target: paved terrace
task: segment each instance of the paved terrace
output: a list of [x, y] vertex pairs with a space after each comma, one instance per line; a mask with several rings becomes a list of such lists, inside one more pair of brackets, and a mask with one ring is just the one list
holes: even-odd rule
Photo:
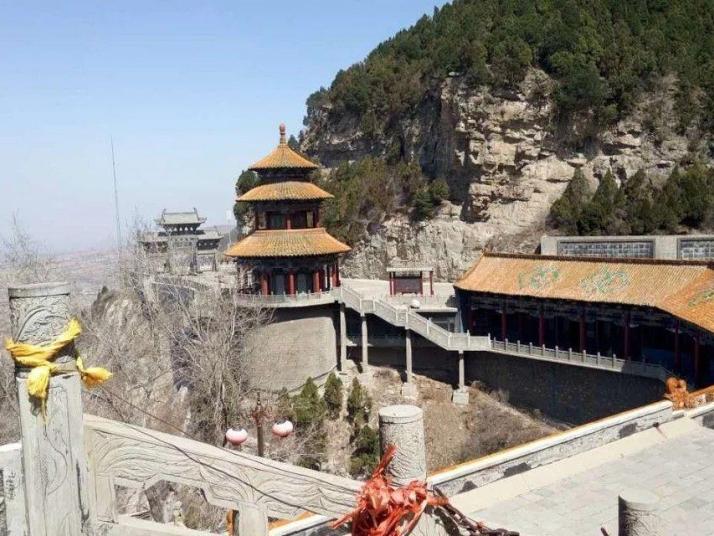
[[661, 533], [669, 535], [714, 536], [714, 430], [705, 428], [688, 418], [682, 418], [557, 462], [500, 480], [454, 497], [453, 502], [457, 507], [489, 525], [519, 531], [522, 536], [601, 535], [600, 528], [604, 527], [610, 536], [617, 536], [617, 496], [627, 488], [648, 490], [661, 497], [660, 507], [661, 515], [670, 528]]

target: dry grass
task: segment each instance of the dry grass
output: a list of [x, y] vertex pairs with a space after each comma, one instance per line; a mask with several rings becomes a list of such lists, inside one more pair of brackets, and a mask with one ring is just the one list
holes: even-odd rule
[[[419, 394], [416, 404], [424, 410], [428, 471], [433, 471], [540, 438], [555, 432], [557, 429], [534, 415], [529, 415], [509, 405], [499, 393], [490, 394], [476, 387], [470, 387], [470, 404], [465, 407], [455, 406], [451, 401], [452, 386], [420, 375], [414, 375]], [[400, 395], [401, 381], [398, 372], [387, 368], [375, 368], [372, 391], [376, 407], [405, 402]]]

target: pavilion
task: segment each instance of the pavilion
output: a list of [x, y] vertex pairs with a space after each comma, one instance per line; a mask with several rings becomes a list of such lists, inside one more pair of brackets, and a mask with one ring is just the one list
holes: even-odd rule
[[496, 339], [604, 355], [615, 355], [621, 358], [659, 364], [697, 386], [714, 383], [714, 263], [703, 261], [591, 258], [484, 253], [480, 260], [455, 284], [465, 328], [473, 335], [490, 335]]
[[330, 235], [320, 224], [320, 206], [323, 201], [334, 197], [310, 181], [310, 175], [317, 170], [318, 166], [291, 149], [286, 142], [285, 126], [280, 124], [280, 140], [278, 146], [268, 155], [248, 168], [257, 173], [260, 179], [260, 184], [239, 197], [236, 201], [250, 204], [254, 214], [254, 231], [228, 249], [225, 255], [235, 258], [245, 278], [240, 285], [243, 292], [265, 295], [284, 295], [291, 296], [308, 293], [318, 293], [340, 285], [338, 255], [348, 252], [350, 248]]

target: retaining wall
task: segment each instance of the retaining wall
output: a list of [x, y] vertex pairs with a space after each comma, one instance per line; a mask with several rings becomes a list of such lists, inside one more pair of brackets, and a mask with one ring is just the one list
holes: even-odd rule
[[300, 388], [309, 376], [321, 384], [330, 372], [337, 366], [337, 335], [336, 318], [337, 310], [334, 303], [320, 306], [275, 309], [271, 323], [258, 329], [251, 337], [249, 344], [251, 349], [243, 362], [252, 385], [262, 389], [278, 391], [284, 387], [290, 391]]
[[577, 425], [647, 404], [661, 399], [664, 393], [664, 384], [657, 380], [619, 373], [487, 352], [474, 352], [466, 354], [466, 382], [477, 380], [492, 389], [503, 391], [513, 405], [540, 410], [546, 417], [567, 423]]

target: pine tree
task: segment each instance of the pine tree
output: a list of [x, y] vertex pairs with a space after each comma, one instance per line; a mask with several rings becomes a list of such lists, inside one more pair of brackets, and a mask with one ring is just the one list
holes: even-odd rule
[[370, 474], [376, 466], [379, 461], [380, 444], [378, 431], [367, 425], [361, 427], [358, 433], [356, 434], [352, 443], [354, 449], [350, 461], [350, 474], [354, 477], [366, 476]]
[[330, 418], [334, 419], [338, 418], [342, 408], [343, 398], [343, 385], [341, 380], [332, 371], [328, 377], [325, 384], [323, 398]]
[[357, 379], [358, 378], [354, 378], [351, 387], [347, 402], [348, 419], [353, 425], [356, 431], [369, 421], [372, 403], [371, 399]]
[[325, 403], [320, 396], [318, 389], [312, 378], [308, 378], [301, 391], [293, 400], [292, 406], [294, 411], [296, 427], [306, 429], [315, 426], [321, 425], [325, 417], [326, 411]]
[[549, 224], [554, 227], [559, 229], [568, 234], [578, 234], [580, 221], [582, 216], [582, 212], [587, 202], [590, 192], [589, 184], [581, 169], [575, 169], [573, 177], [560, 198], [554, 202], [551, 208], [549, 216]]

